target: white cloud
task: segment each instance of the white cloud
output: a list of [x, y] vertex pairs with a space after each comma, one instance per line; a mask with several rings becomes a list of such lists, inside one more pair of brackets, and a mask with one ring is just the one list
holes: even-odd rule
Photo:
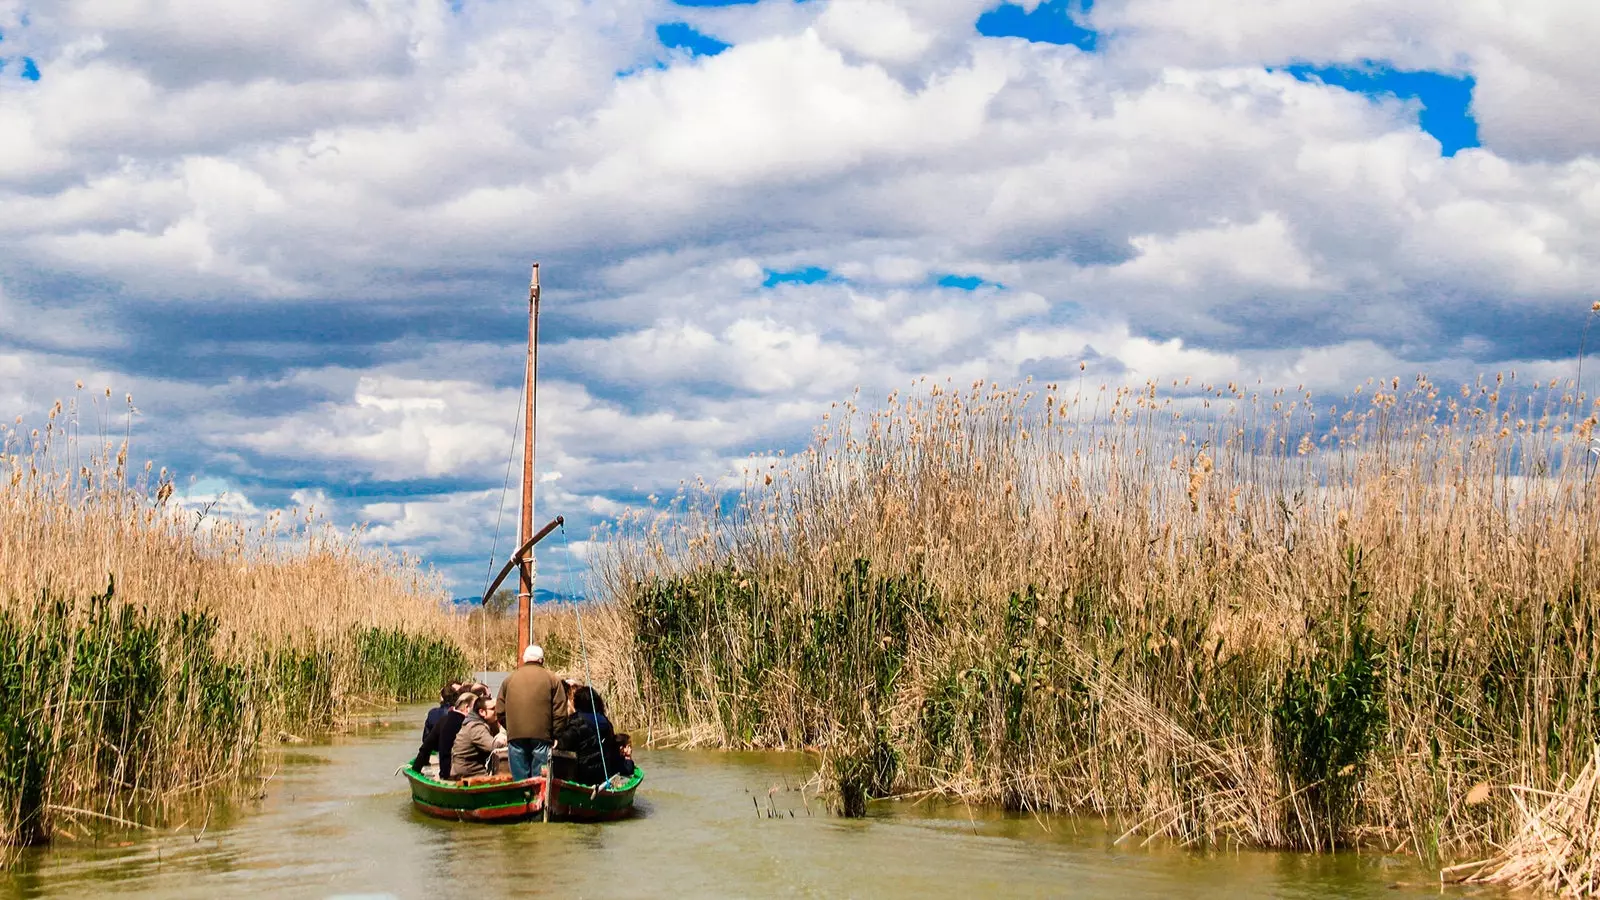
[[1275, 291], [1292, 294], [1297, 291], [1334, 286], [1333, 280], [1319, 273], [1301, 251], [1284, 220], [1277, 213], [1267, 213], [1255, 222], [1246, 224], [1225, 223], [1168, 236], [1137, 236], [1131, 241], [1139, 256], [1115, 269], [1117, 277], [1179, 290], [1190, 290], [1218, 282], [1238, 289]]
[[935, 35], [919, 26], [909, 11], [889, 0], [832, 0], [817, 21], [818, 30], [825, 38], [842, 48], [871, 60], [889, 63], [906, 63], [918, 59], [934, 43]]
[[[541, 510], [559, 506], [596, 521], [698, 473], [717, 479], [748, 452], [798, 444], [830, 401], [861, 387], [868, 398], [924, 374], [963, 379], [1072, 376], [1080, 359], [1107, 377], [1290, 380], [1333, 391], [1367, 375], [1505, 364], [1559, 372], [1600, 267], [1600, 107], [1582, 102], [1600, 79], [1590, 44], [1600, 12], [1584, 2], [1203, 2], [1100, 0], [1090, 14], [1102, 52], [978, 37], [972, 24], [990, 0], [772, 2], [709, 10], [638, 0], [606, 4], [393, 0], [363, 4], [84, 0], [28, 11], [0, 3], [5, 52], [37, 59], [39, 82], [0, 80], [0, 411], [36, 412], [83, 374], [136, 391], [153, 452], [226, 478], [261, 508], [313, 500], [344, 522], [370, 521], [367, 539], [463, 559], [481, 545], [514, 432], [525, 265], [547, 261], [540, 432]], [[1484, 147], [1442, 159], [1413, 102], [1379, 101], [1268, 69], [1288, 62], [1351, 63], [1369, 59], [1472, 76]], [[735, 46], [711, 58], [666, 54], [654, 26], [681, 19]], [[762, 287], [769, 271], [826, 270], [822, 282]], [[944, 274], [981, 278], [973, 292], [936, 285]]]
[[1091, 17], [1096, 26], [1112, 31], [1122, 39], [1121, 53], [1150, 65], [1218, 66], [1243, 63], [1282, 64], [1302, 60], [1317, 63], [1359, 64], [1368, 60], [1387, 60], [1401, 68], [1439, 70], [1471, 75], [1477, 81], [1472, 103], [1485, 145], [1517, 159], [1567, 160], [1600, 150], [1600, 109], [1577, 98], [1593, 95], [1593, 85], [1600, 80], [1600, 60], [1590, 50], [1594, 35], [1600, 32], [1600, 8], [1586, 0], [1473, 0], [1415, 0], [1402, 4], [1373, 0], [1310, 3], [1258, 0], [1239, 2], [1189, 2], [1182, 0], [1114, 0], [1095, 4]]

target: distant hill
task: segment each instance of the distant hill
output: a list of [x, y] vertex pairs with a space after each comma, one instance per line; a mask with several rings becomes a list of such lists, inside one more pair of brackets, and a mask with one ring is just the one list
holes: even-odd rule
[[[571, 595], [537, 587], [533, 594], [533, 604], [539, 604], [569, 602], [576, 602], [585, 599], [582, 595]], [[481, 601], [480, 596], [453, 597], [453, 603], [458, 606], [471, 607], [479, 605]]]

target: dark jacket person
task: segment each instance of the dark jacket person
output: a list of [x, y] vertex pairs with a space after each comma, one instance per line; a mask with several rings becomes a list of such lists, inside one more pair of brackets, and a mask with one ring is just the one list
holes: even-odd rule
[[551, 744], [556, 730], [565, 716], [566, 694], [564, 684], [544, 667], [544, 652], [538, 645], [531, 645], [524, 651], [522, 664], [510, 674], [500, 688], [497, 705], [508, 739], [508, 758], [514, 780], [523, 780], [540, 773], [548, 762]]
[[450, 682], [442, 687], [440, 694], [440, 703], [429, 710], [426, 716], [423, 732], [424, 741], [426, 745], [426, 739], [429, 731], [435, 727], [440, 719], [450, 710], [461, 690], [461, 682]]
[[469, 692], [463, 692], [458, 697], [455, 706], [444, 714], [425, 738], [417, 759], [413, 763], [413, 768], [419, 771], [427, 764], [427, 755], [438, 751], [439, 763], [438, 780], [443, 781], [452, 779], [452, 757], [455, 740], [475, 702], [477, 696]]
[[631, 776], [635, 770], [634, 763], [624, 755], [611, 723], [606, 716], [603, 700], [597, 692], [585, 685], [573, 689], [573, 712], [557, 734], [557, 743], [562, 750], [571, 751], [576, 755], [574, 780], [585, 785], [599, 785], [616, 775]]

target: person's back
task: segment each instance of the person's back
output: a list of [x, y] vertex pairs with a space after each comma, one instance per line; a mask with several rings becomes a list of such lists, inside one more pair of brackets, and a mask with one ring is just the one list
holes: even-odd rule
[[533, 739], [549, 741], [553, 738], [558, 719], [562, 717], [565, 705], [564, 688], [560, 680], [541, 665], [525, 664], [508, 675], [500, 690], [497, 704], [501, 721], [507, 732], [508, 739]]
[[572, 753], [574, 757], [574, 771], [571, 777], [576, 782], [589, 785], [600, 784], [610, 776], [619, 772], [620, 756], [607, 752], [607, 738], [612, 737], [610, 724], [604, 718], [585, 713], [575, 713], [567, 719], [556, 740], [556, 745], [562, 750]]
[[428, 735], [437, 725], [440, 720], [451, 708], [461, 689], [460, 682], [449, 682], [441, 688], [439, 704], [429, 710], [426, 716], [423, 731], [423, 739], [426, 751], [432, 752], [433, 747], [427, 743]]
[[507, 736], [510, 767], [515, 780], [523, 780], [539, 773], [548, 762], [550, 745], [565, 713], [566, 696], [563, 683], [544, 667], [542, 648], [531, 644], [524, 652], [522, 665], [510, 674], [500, 688], [497, 704], [499, 716]]
[[613, 776], [634, 774], [634, 764], [623, 753], [612, 726], [605, 714], [603, 700], [597, 692], [585, 686], [575, 689], [573, 696], [574, 711], [557, 734], [557, 746], [574, 754], [576, 771], [573, 776], [576, 781], [590, 785], [601, 784]]
[[429, 710], [425, 718], [423, 733], [424, 737], [430, 731], [436, 727], [438, 722], [448, 711], [450, 707], [447, 703], [442, 703]]

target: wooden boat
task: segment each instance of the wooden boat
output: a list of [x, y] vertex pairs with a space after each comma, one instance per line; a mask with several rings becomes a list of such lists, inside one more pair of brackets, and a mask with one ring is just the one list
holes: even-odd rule
[[419, 811], [435, 817], [463, 821], [490, 822], [519, 821], [541, 816], [546, 806], [546, 778], [536, 777], [517, 782], [463, 786], [453, 782], [438, 781], [419, 772], [409, 763], [402, 769], [410, 784], [413, 804]]
[[[635, 794], [644, 777], [640, 768], [622, 785], [587, 785], [562, 778], [561, 752], [557, 751], [552, 772], [519, 781], [505, 781], [467, 785], [436, 779], [416, 770], [412, 761], [401, 767], [410, 784], [413, 806], [427, 815], [459, 821], [492, 822], [562, 819], [586, 821], [602, 821], [624, 818], [632, 812]], [[533, 264], [529, 295], [529, 330], [524, 392], [526, 398], [520, 528], [521, 543], [483, 594], [489, 598], [515, 568], [519, 573], [517, 658], [531, 642], [531, 599], [533, 591], [533, 555], [535, 546], [565, 521], [560, 515], [534, 533], [533, 520], [538, 322], [540, 299], [539, 264]]]
[[643, 770], [636, 768], [634, 775], [619, 787], [585, 785], [558, 778], [550, 779], [540, 776], [521, 781], [463, 786], [453, 782], [441, 782], [418, 772], [408, 763], [403, 770], [411, 785], [413, 804], [420, 812], [443, 819], [479, 822], [508, 822], [529, 820], [534, 818], [585, 821], [605, 821], [624, 818], [632, 813], [635, 792], [643, 779]]

